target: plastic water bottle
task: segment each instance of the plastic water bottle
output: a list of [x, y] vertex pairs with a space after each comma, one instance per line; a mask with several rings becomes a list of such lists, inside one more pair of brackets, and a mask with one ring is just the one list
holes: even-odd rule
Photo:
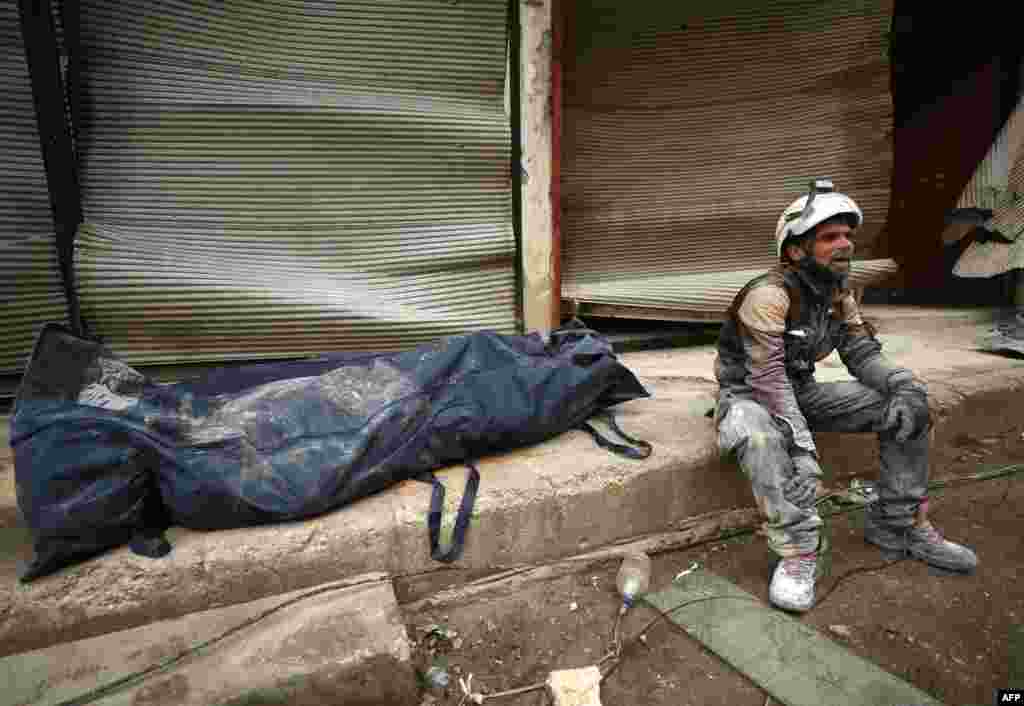
[[651, 572], [651, 561], [646, 553], [640, 552], [625, 556], [616, 577], [616, 586], [623, 599], [623, 605], [619, 612], [624, 613], [633, 605], [636, 598], [647, 591], [649, 587]]
[[441, 664], [433, 664], [426, 672], [424, 676], [427, 683], [430, 687], [437, 688], [444, 688], [448, 686], [450, 679], [448, 672]]

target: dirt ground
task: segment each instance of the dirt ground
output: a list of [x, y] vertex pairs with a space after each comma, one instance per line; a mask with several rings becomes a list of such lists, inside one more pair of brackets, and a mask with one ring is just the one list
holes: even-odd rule
[[[916, 560], [887, 563], [876, 548], [863, 542], [861, 510], [834, 516], [828, 520], [832, 545], [830, 574], [818, 580], [819, 604], [801, 619], [847, 647], [948, 704], [992, 704], [994, 689], [1009, 687], [1010, 634], [1024, 621], [1024, 556], [1024, 473], [995, 480], [953, 483], [932, 492], [931, 515], [937, 527], [951, 539], [968, 544], [979, 554], [980, 567], [973, 575], [952, 575], [930, 569]], [[437, 663], [448, 668], [449, 686], [426, 689], [423, 704], [461, 704], [463, 697], [457, 678], [473, 674], [473, 691], [493, 693], [544, 682], [551, 671], [595, 665], [610, 651], [612, 630], [619, 603], [614, 584], [617, 561], [583, 571], [534, 583], [503, 595], [485, 596], [409, 616], [408, 626], [421, 670]], [[624, 648], [619, 662], [602, 683], [601, 699], [604, 706], [762, 705], [773, 702], [763, 690], [667, 621], [640, 604], [623, 621]], [[1004, 401], [978, 402], [962, 432], [932, 451], [932, 480], [950, 479], [1024, 462], [1024, 414], [1006, 408]], [[653, 590], [664, 586], [694, 561], [767, 601], [768, 583], [774, 560], [761, 536], [748, 534], [654, 557]], [[486, 702], [514, 706], [539, 706], [550, 702], [542, 689]], [[832, 485], [848, 483], [848, 478], [836, 478]]]

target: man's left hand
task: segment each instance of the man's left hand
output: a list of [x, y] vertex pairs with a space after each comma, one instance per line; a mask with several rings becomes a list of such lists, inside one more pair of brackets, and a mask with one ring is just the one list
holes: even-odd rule
[[909, 382], [898, 387], [892, 392], [885, 412], [884, 427], [888, 430], [895, 430], [895, 440], [903, 442], [927, 430], [931, 423], [926, 391], [921, 383]]

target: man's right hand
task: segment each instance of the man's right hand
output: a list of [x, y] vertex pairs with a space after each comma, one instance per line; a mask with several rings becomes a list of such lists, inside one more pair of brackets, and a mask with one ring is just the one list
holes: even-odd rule
[[802, 508], [810, 507], [815, 502], [819, 478], [824, 474], [815, 456], [809, 453], [799, 453], [792, 458], [794, 470], [793, 476], [783, 486], [783, 495], [791, 503]]

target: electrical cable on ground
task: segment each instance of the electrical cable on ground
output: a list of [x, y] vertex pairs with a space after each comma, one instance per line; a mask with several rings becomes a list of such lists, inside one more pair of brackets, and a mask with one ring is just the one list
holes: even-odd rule
[[[753, 597], [743, 596], [717, 595], [719, 596], [706, 596], [687, 600], [667, 610], [663, 610], [648, 603], [646, 604], [659, 614], [625, 642], [623, 646], [634, 643], [657, 623], [663, 620], [668, 621], [670, 625], [686, 634], [683, 629], [670, 620], [671, 613], [694, 604], [716, 600], [729, 599], [760, 603], [759, 599]], [[616, 658], [609, 670], [602, 674], [602, 682], [616, 669], [621, 662], [621, 649]]]
[[826, 600], [836, 589], [840, 583], [854, 575], [864, 573], [872, 573], [886, 569], [893, 565], [906, 561], [911, 557], [906, 556], [878, 565], [866, 567], [856, 567], [847, 571], [840, 575], [824, 594], [817, 598], [815, 602], [816, 607]]
[[[151, 666], [134, 672], [75, 697], [59, 702], [54, 706], [85, 706], [99, 699], [134, 685], [152, 675], [172, 667], [213, 644], [217, 643], [283, 609], [309, 598], [325, 593], [375, 582], [369, 581], [355, 584], [335, 584], [311, 590], [281, 603], [215, 636]], [[932, 481], [927, 485], [930, 490], [944, 487], [951, 484], [977, 482], [1015, 475], [1024, 470], [1024, 464], [1015, 464], [996, 469], [948, 479]], [[468, 699], [476, 703], [495, 698], [514, 695], [544, 688], [545, 682], [491, 694], [465, 693], [463, 703]], [[731, 598], [735, 599], [752, 600], [735, 596], [712, 596], [689, 601], [662, 613], [626, 643], [631, 643], [661, 619], [667, 619], [669, 614], [692, 603], [710, 600]], [[617, 618], [612, 652], [600, 660], [599, 665], [611, 659], [615, 660], [612, 665], [601, 677], [602, 682], [616, 669], [620, 661], [623, 644], [618, 642], [619, 622]], [[819, 604], [832, 593], [839, 584], [851, 575], [881, 570], [906, 559], [902, 558], [876, 567], [860, 567], [844, 573], [818, 601]], [[833, 509], [826, 516], [841, 514], [863, 509], [863, 505], [853, 504], [849, 507]], [[731, 532], [718, 539], [753, 533], [754, 527]], [[829, 499], [840, 497], [842, 493], [829, 493], [815, 501], [816, 506]], [[523, 569], [514, 573], [527, 571]]]
[[[642, 629], [624, 643], [620, 642], [619, 628], [622, 612], [618, 612], [612, 638], [613, 649], [598, 662], [598, 666], [609, 660], [613, 660], [613, 664], [601, 677], [601, 683], [616, 669], [621, 660], [621, 653], [626, 644], [630, 644], [636, 641], [658, 622], [667, 619], [674, 628], [681, 629], [669, 620], [671, 613], [693, 604], [714, 600], [729, 599], [759, 602], [756, 598], [743, 596], [707, 596], [688, 600], [666, 611], [660, 609], [654, 606], [649, 606], [660, 614], [653, 619]], [[546, 682], [494, 693], [483, 694], [470, 691], [467, 684], [463, 687], [464, 693], [458, 705], [462, 706], [468, 701], [478, 704], [491, 699], [520, 694], [546, 687]]]
[[[691, 636], [682, 628], [670, 620], [670, 615], [676, 611], [694, 604], [713, 600], [730, 599], [761, 603], [759, 599], [753, 597], [741, 596], [717, 595], [719, 596], [708, 596], [688, 600], [667, 610], [663, 610], [648, 603], [647, 605], [660, 614], [650, 621], [632, 637], [627, 640], [625, 644], [630, 644], [638, 640], [658, 622], [664, 620], [688, 637]], [[825, 594], [816, 601], [816, 605], [820, 605], [838, 586], [841, 582], [853, 575], [861, 573], [869, 573], [885, 569], [895, 564], [905, 561], [910, 557], [905, 557], [880, 565], [869, 567], [858, 567], [846, 572], [838, 578]], [[600, 663], [614, 657], [614, 662], [602, 675], [601, 679], [602, 683], [615, 671], [621, 662], [622, 644], [616, 643], [616, 650], [602, 659]], [[771, 696], [767, 694], [765, 704], [769, 702]], [[616, 624], [616, 633], [619, 628]]]
[[[934, 481], [928, 484], [929, 489], [940, 488], [954, 483], [983, 481], [1013, 475], [1024, 470], [1024, 464], [1016, 464], [994, 470], [950, 479]], [[858, 574], [881, 571], [911, 558], [909, 553], [902, 557], [879, 565], [864, 567], [856, 567], [845, 572], [837, 578], [827, 591], [816, 600], [816, 605], [820, 605], [847, 579]], [[666, 611], [650, 606], [660, 614], [627, 641], [627, 645], [645, 634], [653, 625], [663, 619], [668, 620], [671, 613], [694, 603], [712, 600], [729, 598], [761, 602], [757, 599], [737, 596], [712, 596], [689, 600]], [[613, 643], [616, 647], [614, 654], [615, 660], [611, 667], [602, 674], [602, 682], [615, 671], [621, 661], [622, 645], [618, 643], [618, 622], [617, 620]], [[854, 504], [849, 507], [831, 510], [828, 515], [844, 514], [854, 510], [862, 510], [864, 505]], [[828, 493], [814, 502], [818, 505], [829, 499], [839, 497], [841, 493]], [[734, 532], [732, 536], [750, 533], [753, 529]], [[771, 700], [769, 694], [765, 701]], [[686, 631], [679, 628], [686, 635]]]
[[545, 688], [548, 683], [542, 682], [526, 686], [510, 689], [505, 691], [485, 694], [477, 692], [468, 691], [468, 685], [464, 692], [463, 696], [459, 703], [461, 706], [469, 701], [475, 704], [481, 704], [485, 701], [492, 699], [516, 695]]
[[84, 706], [135, 684], [154, 674], [165, 670], [196, 654], [207, 647], [223, 640], [279, 611], [312, 597], [326, 593], [380, 582], [380, 579], [352, 583], [338, 583], [311, 590], [287, 600], [270, 608], [251, 618], [247, 619], [218, 635], [190, 647], [149, 667], [134, 672], [70, 699], [59, 702], [54, 706]]
[[622, 645], [620, 631], [621, 621], [624, 614], [622, 610], [617, 612], [612, 638], [612, 654], [617, 658], [621, 652]]

